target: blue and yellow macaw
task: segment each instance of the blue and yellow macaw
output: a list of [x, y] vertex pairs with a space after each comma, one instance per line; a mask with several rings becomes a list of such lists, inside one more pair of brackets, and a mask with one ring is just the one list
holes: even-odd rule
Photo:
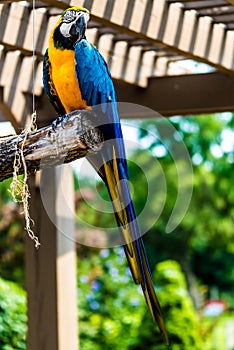
[[159, 303], [155, 292], [140, 230], [128, 186], [128, 171], [120, 122], [117, 108], [115, 91], [110, 72], [104, 59], [96, 48], [86, 40], [85, 34], [90, 14], [87, 9], [80, 7], [72, 7], [64, 11], [53, 29], [49, 41], [49, 46], [44, 56], [43, 77], [44, 88], [52, 104], [59, 115], [58, 121], [63, 120], [71, 111], [83, 109], [94, 109], [97, 105], [101, 106], [98, 113], [101, 123], [100, 127], [108, 146], [104, 146], [98, 154], [86, 156], [107, 186], [113, 206], [118, 226], [123, 239], [125, 252], [135, 283], [141, 284], [144, 295], [154, 321], [157, 322], [167, 344], [168, 340], [162, 317]]

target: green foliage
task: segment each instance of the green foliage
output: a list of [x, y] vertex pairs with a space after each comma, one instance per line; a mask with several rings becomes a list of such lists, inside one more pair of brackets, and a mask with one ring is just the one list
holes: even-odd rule
[[[153, 278], [157, 282], [157, 286], [156, 290], [160, 301], [170, 342], [170, 350], [202, 350], [198, 316], [194, 309], [192, 302], [188, 293], [184, 276], [178, 263], [171, 260], [167, 260], [156, 265], [156, 268], [153, 274]], [[152, 350], [163, 350], [167, 348], [161, 343], [159, 338], [154, 338], [154, 326], [146, 310], [143, 318], [142, 325], [143, 325], [139, 331], [138, 335], [142, 348], [146, 348]], [[137, 347], [132, 349], [137, 350]]]
[[0, 278], [0, 348], [3, 350], [21, 350], [26, 349], [26, 332], [27, 328], [26, 305], [26, 299], [25, 292], [13, 282], [8, 282]]
[[[126, 264], [126, 260], [122, 249], [116, 248], [112, 250], [102, 250], [98, 253], [91, 253], [79, 262], [79, 283], [79, 324], [81, 348], [89, 350], [110, 349], [118, 349], [121, 343], [121, 350], [129, 349], [133, 350], [140, 349], [159, 350], [167, 349], [157, 328], [153, 323], [140, 288], [134, 285]], [[199, 329], [198, 320], [186, 288], [185, 280], [178, 264], [173, 261], [167, 261], [157, 265], [154, 278], [157, 282], [157, 290], [164, 313], [166, 324], [171, 342], [171, 350], [183, 349], [187, 350], [192, 349], [196, 350], [201, 349], [199, 341]]]
[[3, 181], [0, 186], [0, 204], [1, 206], [12, 200], [10, 192], [9, 193], [10, 186], [12, 179], [8, 179], [4, 181]]

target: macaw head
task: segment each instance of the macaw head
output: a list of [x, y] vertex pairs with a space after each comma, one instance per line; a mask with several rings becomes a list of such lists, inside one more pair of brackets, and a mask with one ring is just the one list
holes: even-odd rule
[[53, 34], [54, 43], [57, 48], [64, 49], [74, 49], [76, 43], [85, 38], [85, 32], [87, 28], [87, 24], [89, 20], [90, 14], [88, 10], [84, 8], [80, 7], [73, 7], [65, 10], [61, 15], [61, 16], [56, 24], [54, 29]]

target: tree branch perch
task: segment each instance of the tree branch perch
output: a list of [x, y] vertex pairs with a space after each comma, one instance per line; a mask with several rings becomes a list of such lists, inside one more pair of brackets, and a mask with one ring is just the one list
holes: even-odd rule
[[[22, 144], [24, 141], [23, 153], [27, 166], [28, 173], [32, 173], [41, 169], [55, 166], [60, 164], [67, 163], [80, 158], [84, 157], [89, 153], [96, 153], [101, 149], [103, 142], [103, 137], [99, 129], [95, 127], [91, 120], [95, 117], [93, 111], [84, 110], [80, 111], [78, 110], [69, 114], [69, 117], [65, 123], [64, 128], [60, 125], [56, 128], [56, 132], [54, 132], [51, 126], [45, 127], [31, 133], [7, 137], [5, 138], [0, 138], [0, 182], [12, 176], [15, 156], [16, 152], [22, 148]], [[23, 167], [20, 167], [19, 175], [23, 173]]]

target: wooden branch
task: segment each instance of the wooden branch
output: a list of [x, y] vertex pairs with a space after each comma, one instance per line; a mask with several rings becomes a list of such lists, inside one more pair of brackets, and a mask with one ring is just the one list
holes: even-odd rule
[[[80, 158], [84, 157], [89, 153], [95, 153], [101, 149], [103, 142], [103, 137], [99, 129], [95, 127], [91, 120], [95, 117], [92, 111], [83, 110], [81, 111], [75, 111], [69, 114], [69, 117], [62, 128], [61, 124], [56, 128], [56, 132], [54, 132], [51, 126], [45, 127], [31, 133], [1, 138], [0, 139], [0, 182], [12, 176], [13, 172], [15, 155], [21, 151], [23, 143], [23, 148], [22, 152], [26, 162], [28, 173], [31, 173], [41, 169], [55, 166], [60, 164], [67, 163]], [[20, 167], [19, 174], [23, 174], [23, 167]]]

